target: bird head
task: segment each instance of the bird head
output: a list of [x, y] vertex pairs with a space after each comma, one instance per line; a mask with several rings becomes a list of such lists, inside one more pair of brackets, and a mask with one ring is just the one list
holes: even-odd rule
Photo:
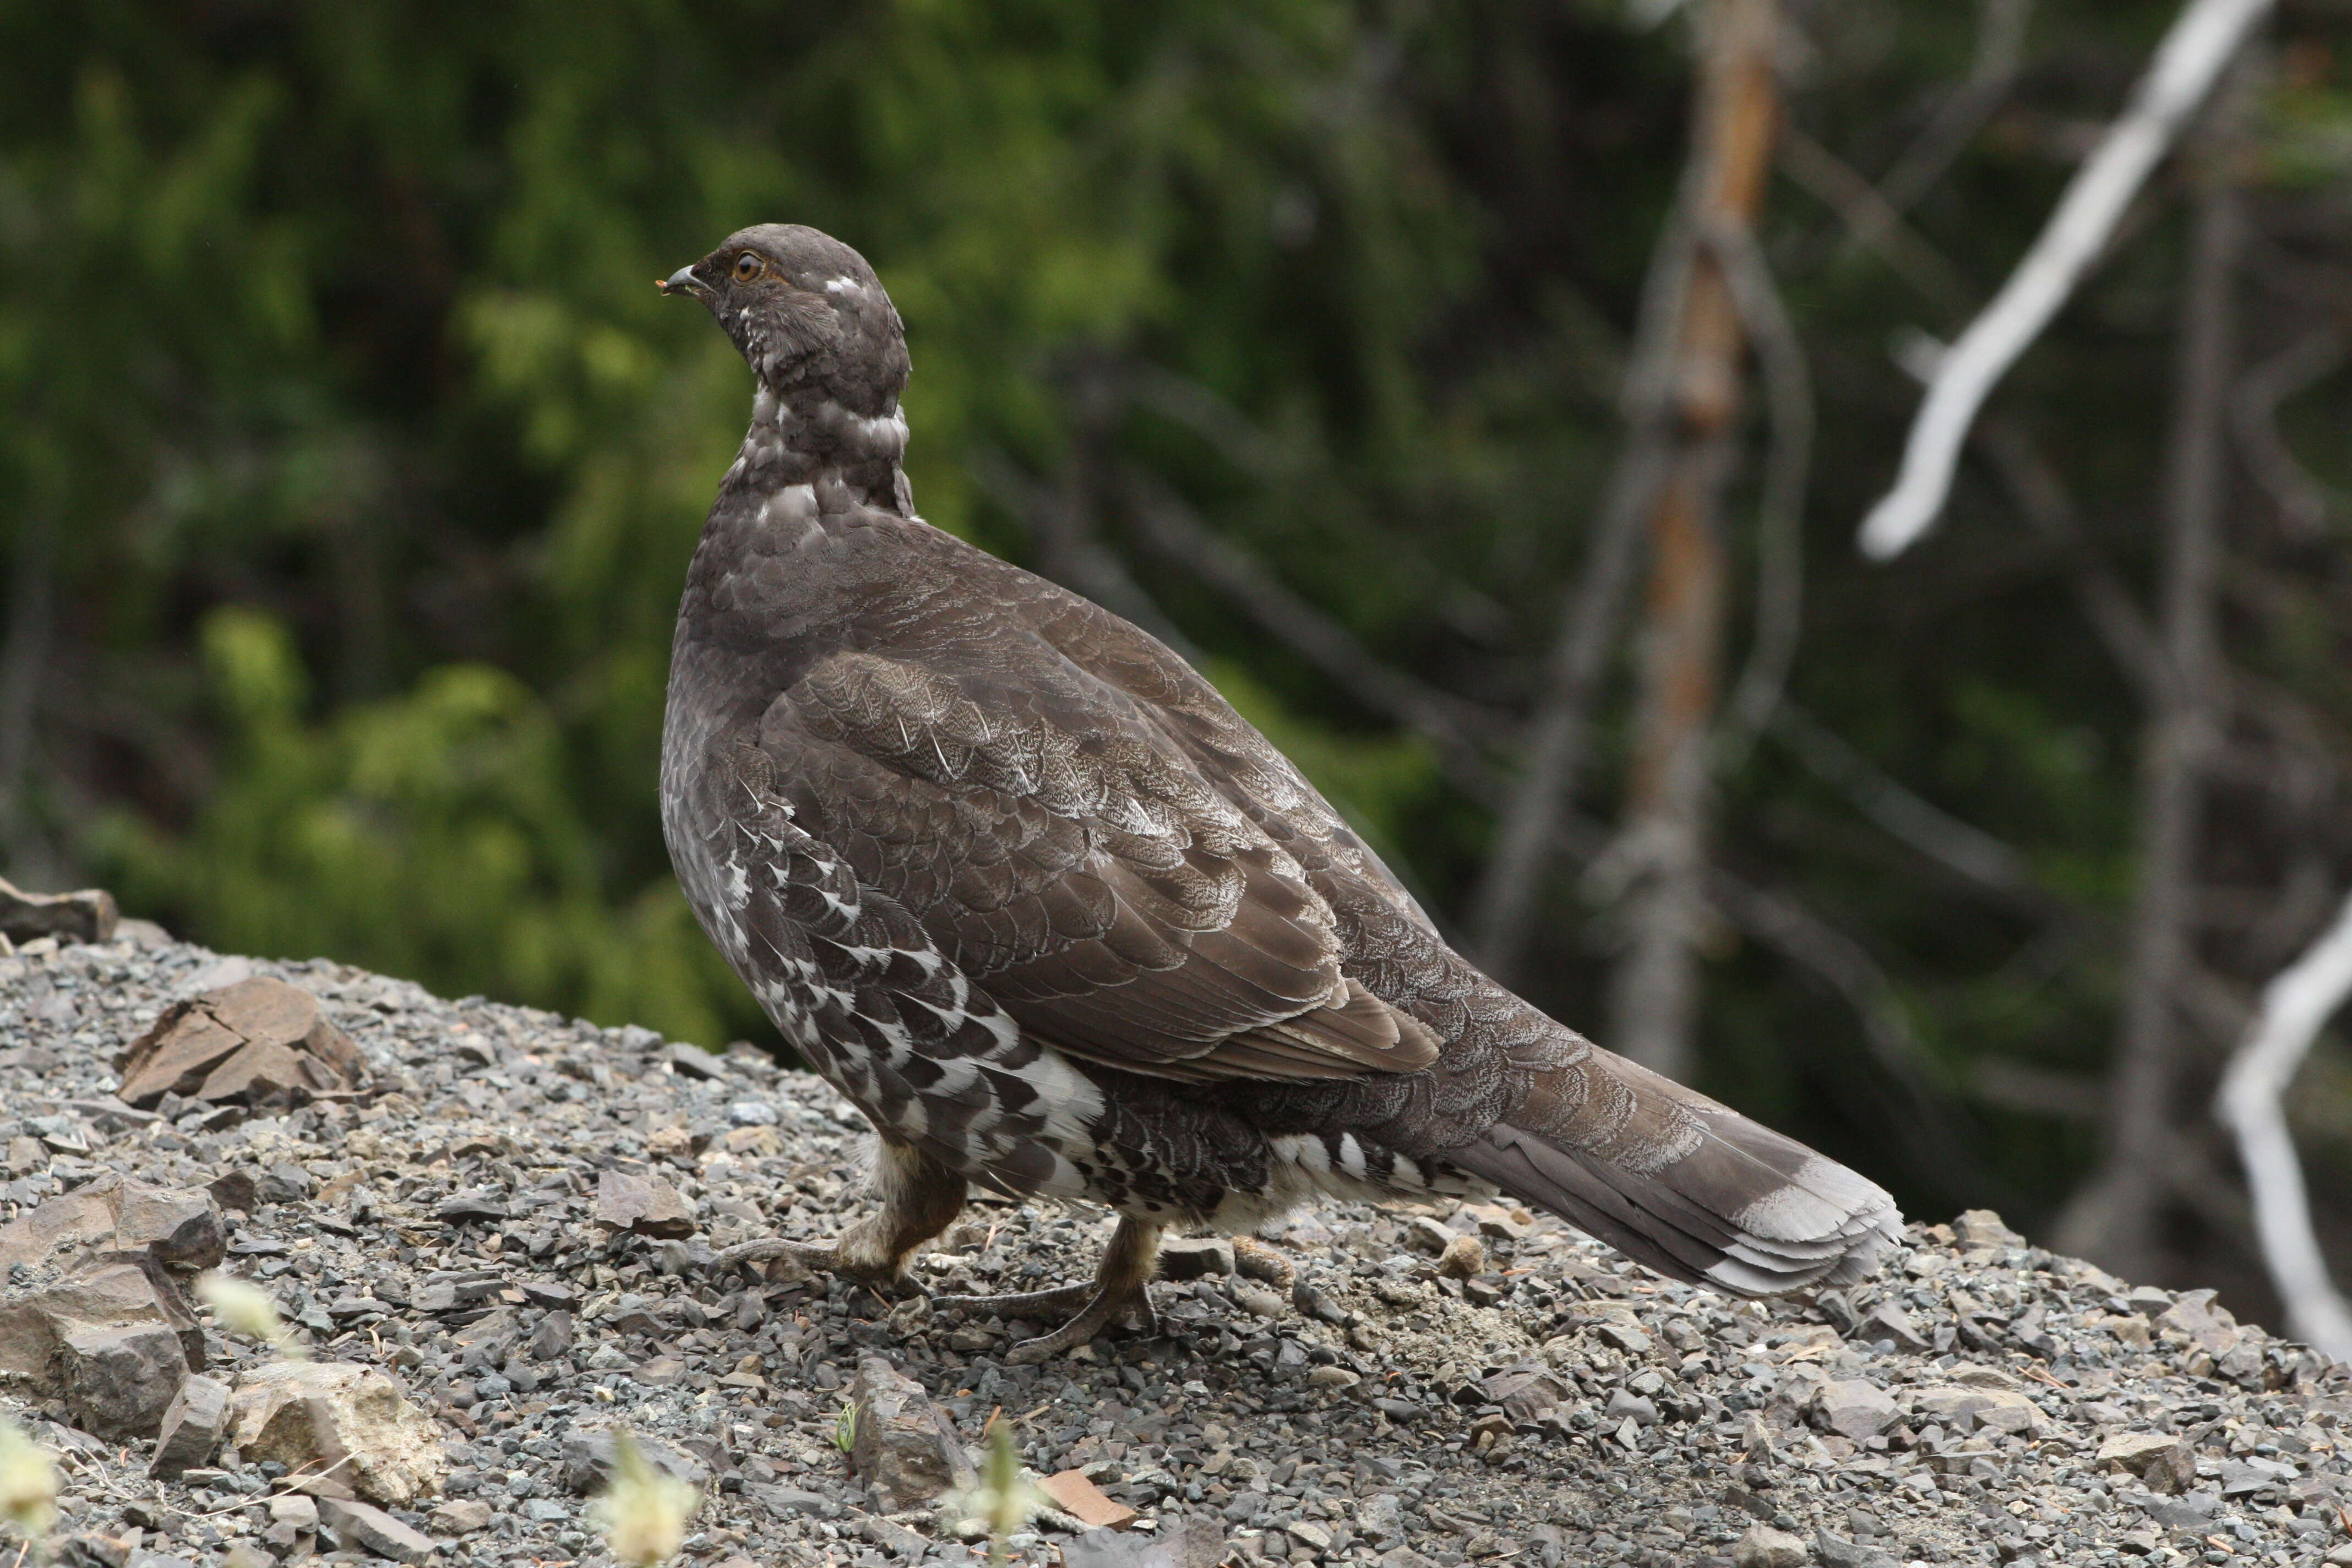
[[733, 234], [708, 255], [657, 283], [662, 293], [697, 298], [710, 310], [768, 391], [785, 403], [803, 404], [813, 395], [859, 416], [877, 417], [893, 413], [910, 370], [901, 321], [871, 267], [855, 249], [813, 228], [795, 225], [758, 225]]

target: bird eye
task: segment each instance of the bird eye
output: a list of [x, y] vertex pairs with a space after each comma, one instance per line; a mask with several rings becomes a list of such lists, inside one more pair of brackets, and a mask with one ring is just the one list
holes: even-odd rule
[[734, 277], [738, 281], [746, 282], [757, 278], [763, 269], [761, 260], [758, 256], [747, 252], [738, 258], [733, 269]]

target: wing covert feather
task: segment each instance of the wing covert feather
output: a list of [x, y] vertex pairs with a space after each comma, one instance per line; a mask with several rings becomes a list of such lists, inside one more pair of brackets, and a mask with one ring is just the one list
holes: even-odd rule
[[1134, 697], [1066, 666], [1065, 679], [1004, 683], [982, 668], [949, 674], [936, 658], [921, 665], [850, 651], [825, 658], [769, 707], [760, 735], [782, 788], [869, 884], [900, 902], [1020, 1024], [1069, 1053], [1132, 1070], [1190, 1079], [1324, 1078], [1419, 1070], [1437, 1056], [1435, 1037], [1346, 977], [1331, 910], [1295, 858], [1220, 790]]

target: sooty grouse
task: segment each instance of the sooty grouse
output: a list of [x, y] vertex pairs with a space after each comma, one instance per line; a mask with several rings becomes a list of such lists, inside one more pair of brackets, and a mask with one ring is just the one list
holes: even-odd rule
[[1415, 1198], [1485, 1183], [1557, 1215], [1662, 1273], [1750, 1296], [1859, 1278], [1900, 1226], [1889, 1195], [1865, 1179], [1686, 1089], [1601, 1049], [1493, 982], [1451, 949], [1406, 891], [1297, 769], [1165, 646], [1109, 612], [921, 522], [901, 468], [909, 362], [899, 319], [868, 264], [851, 248], [806, 226], [749, 227], [661, 285], [706, 304], [758, 377], [751, 422], [693, 553], [676, 633], [660, 771], [664, 829], [677, 872], [702, 925], [793, 1046], [875, 1124], [881, 1210], [827, 1247], [766, 1247], [885, 1287], [960, 1212], [970, 1183], [1002, 1193], [1097, 1201], [1121, 1216], [1094, 1283], [985, 1302], [1006, 1316], [1077, 1309], [1064, 1328], [1015, 1352], [1034, 1361], [1150, 1308], [1145, 1288], [1165, 1226], [1244, 1229], [1315, 1194]]

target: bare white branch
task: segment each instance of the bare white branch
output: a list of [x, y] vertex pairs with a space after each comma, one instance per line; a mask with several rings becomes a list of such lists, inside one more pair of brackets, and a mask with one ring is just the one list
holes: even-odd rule
[[2319, 1030], [2352, 992], [2352, 900], [2347, 900], [2333, 926], [2264, 988], [2257, 1018], [2230, 1063], [2217, 1095], [2216, 1112], [2235, 1136], [2253, 1201], [2257, 1238], [2270, 1273], [2286, 1308], [2291, 1331], [2315, 1348], [2337, 1360], [2352, 1359], [2352, 1309], [2333, 1283], [2313, 1228], [2305, 1185], [2283, 1110], [2284, 1098]]
[[2126, 111], [2115, 121], [2070, 184], [2051, 220], [1993, 300], [1943, 356], [1909, 435], [1896, 485], [1871, 511], [1860, 532], [1860, 548], [1871, 559], [1888, 560], [1910, 546], [1930, 528], [1945, 503], [1959, 454], [1980, 406], [2000, 377], [2040, 334], [2100, 254], [2128, 205], [2231, 59], [2252, 26], [2272, 8], [2272, 0], [2189, 0], [2168, 31]]

